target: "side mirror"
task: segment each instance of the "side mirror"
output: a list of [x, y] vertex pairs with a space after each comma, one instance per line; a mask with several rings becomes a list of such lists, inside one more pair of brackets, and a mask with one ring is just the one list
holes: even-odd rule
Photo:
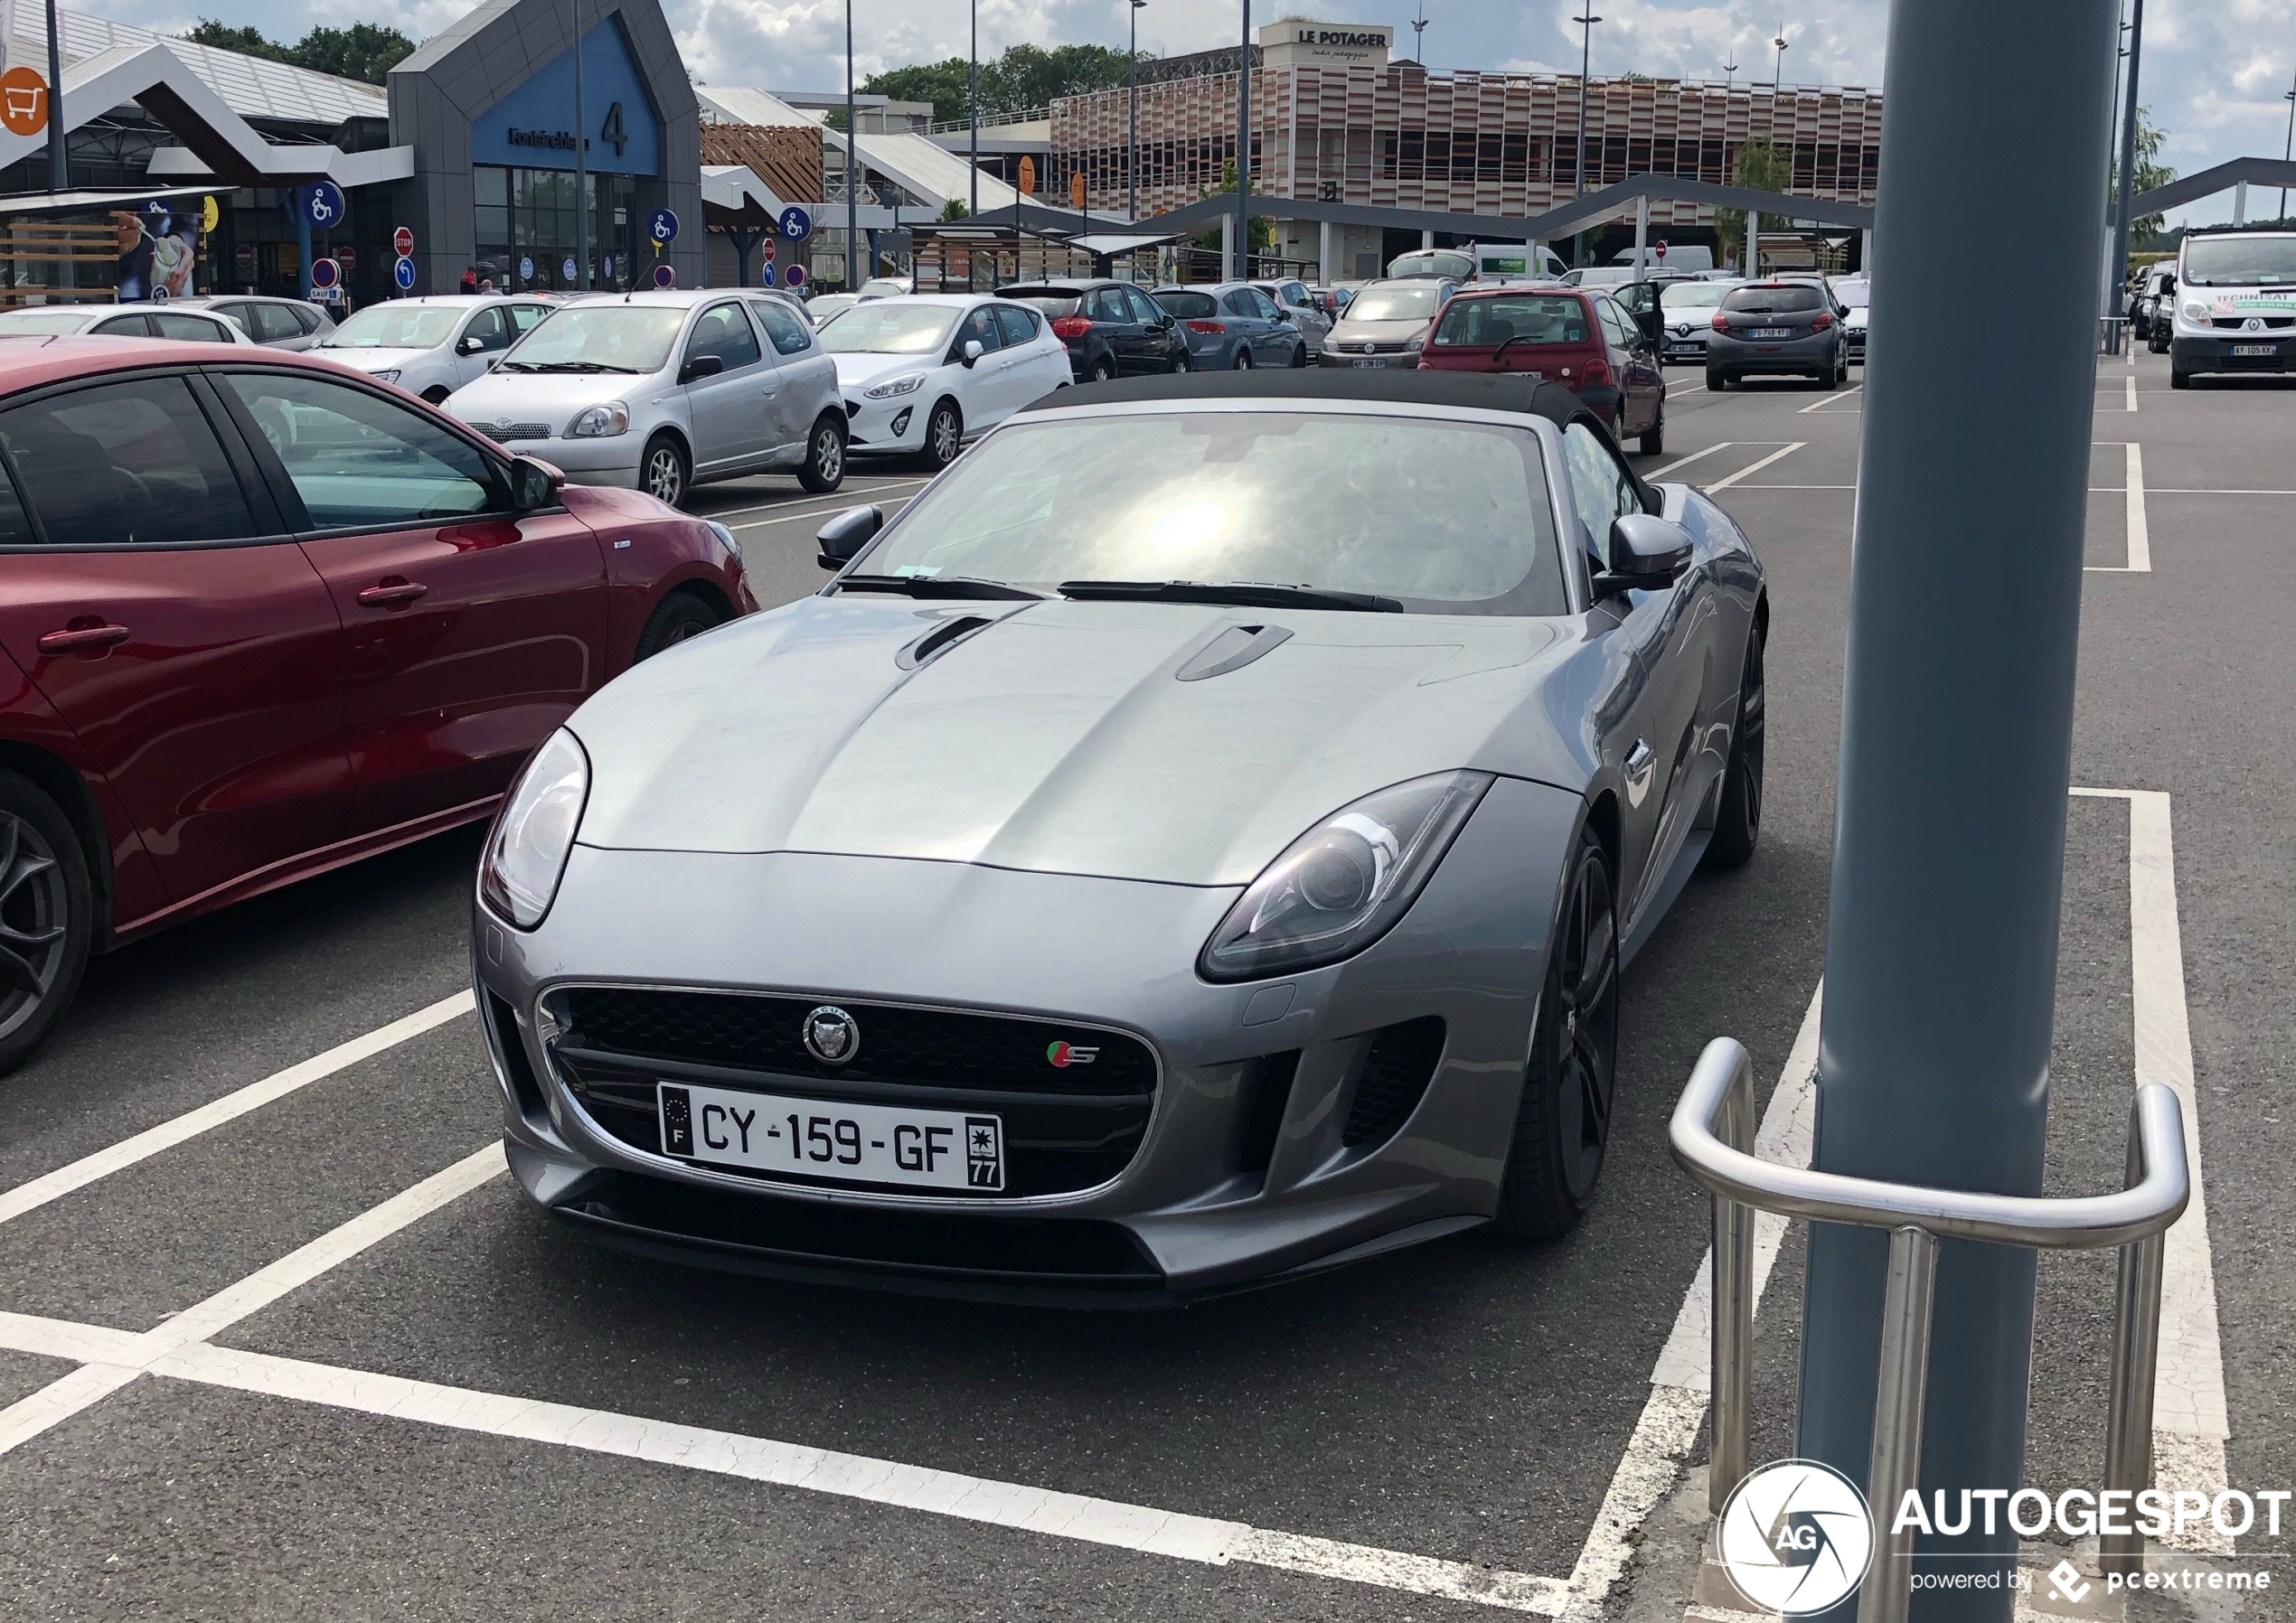
[[849, 564], [884, 525], [883, 509], [873, 504], [850, 508], [828, 521], [817, 530], [818, 562], [823, 568], [837, 570]]
[[1592, 582], [1596, 601], [1631, 590], [1657, 590], [1671, 585], [1687, 568], [1693, 554], [1693, 539], [1681, 527], [1650, 513], [1623, 514], [1614, 521], [1609, 535], [1610, 568], [1596, 574]]
[[510, 470], [513, 507], [517, 513], [529, 513], [554, 505], [559, 500], [558, 493], [566, 482], [565, 474], [554, 465], [528, 455], [518, 455], [512, 460]]
[[714, 354], [702, 354], [691, 357], [684, 363], [679, 374], [679, 381], [682, 384], [720, 374], [724, 370], [723, 357]]
[[1288, 310], [1284, 309], [1279, 306], [1276, 311], [1275, 318], [1277, 322], [1288, 324], [1293, 322], [1294, 318]]
[[466, 334], [457, 342], [456, 349], [458, 353], [466, 355], [479, 352], [485, 346], [483, 339], [475, 334]]
[[984, 352], [982, 343], [977, 340], [966, 340], [963, 346], [960, 362], [968, 369], [973, 368]]

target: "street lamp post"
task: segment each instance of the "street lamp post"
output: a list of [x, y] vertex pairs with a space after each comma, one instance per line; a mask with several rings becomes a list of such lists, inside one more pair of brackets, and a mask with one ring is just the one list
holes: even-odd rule
[[2125, 282], [2131, 226], [2130, 209], [2132, 195], [2139, 99], [2143, 0], [2133, 0], [2131, 17], [2130, 51], [2125, 95], [2122, 108], [2123, 121], [2119, 136], [2120, 155], [2113, 245], [2107, 282], [2108, 307], [2104, 314], [2125, 315], [2120, 290]]
[[1736, 71], [1739, 70], [1738, 65], [1734, 62], [1725, 63], [1726, 80], [1726, 93], [1734, 89], [1734, 79]]
[[[1584, 14], [1571, 19], [1582, 26], [1582, 70], [1580, 79], [1576, 152], [1575, 169], [1575, 198], [1585, 196], [1587, 145], [1588, 76], [1591, 59], [1591, 28], [1602, 17], [1592, 13], [1590, 5]], [[1584, 264], [1585, 230], [1582, 227], [1575, 233], [1573, 257], [1575, 264]]]
[[1242, 0], [1241, 12], [1242, 23], [1241, 50], [1238, 67], [1238, 114], [1236, 155], [1237, 183], [1236, 211], [1236, 258], [1231, 269], [1237, 280], [1249, 280], [1249, 192], [1251, 57], [1252, 37], [1250, 0]]
[[1774, 81], [1776, 90], [1782, 91], [1784, 85], [1783, 78], [1783, 57], [1788, 46], [1782, 25], [1779, 34], [1772, 42], [1776, 52], [1775, 66], [1774, 71]]
[[863, 278], [856, 274], [859, 236], [858, 219], [858, 180], [860, 161], [854, 85], [852, 0], [846, 0], [845, 12], [847, 147], [845, 153], [844, 175], [848, 216], [845, 240], [845, 286], [848, 292], [857, 292]]
[[968, 108], [970, 129], [969, 156], [970, 165], [968, 218], [979, 214], [979, 140], [977, 6], [979, 0], [972, 0], [970, 58], [968, 82]]
[[1128, 65], [1130, 74], [1128, 152], [1128, 217], [1134, 221], [1138, 220], [1137, 185], [1138, 132], [1137, 127], [1137, 12], [1147, 5], [1147, 0], [1129, 0], [1129, 14], [1131, 28]]
[[591, 289], [590, 243], [590, 213], [588, 204], [588, 174], [587, 166], [588, 126], [586, 121], [581, 33], [582, 10], [581, 0], [573, 0], [573, 97], [576, 128], [575, 162], [577, 231], [576, 258], [578, 288], [585, 293]]
[[1415, 33], [1415, 60], [1419, 65], [1424, 66], [1424, 33], [1428, 23], [1425, 15], [1424, 0], [1419, 0], [1416, 17], [1412, 24]]
[[[2291, 105], [2287, 136], [2284, 141], [2283, 161], [2291, 161], [2291, 153], [2296, 153], [2296, 87], [2284, 93], [2282, 98]], [[2277, 220], [2283, 223], [2287, 217], [2287, 188], [2284, 184], [2280, 190], [2281, 193]]]

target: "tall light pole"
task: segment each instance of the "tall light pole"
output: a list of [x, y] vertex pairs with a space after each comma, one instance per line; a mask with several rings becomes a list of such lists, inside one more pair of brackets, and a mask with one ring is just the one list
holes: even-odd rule
[[1131, 220], [1137, 221], [1137, 168], [1138, 148], [1137, 113], [1137, 13], [1146, 5], [1148, 0], [1129, 0], [1129, 16], [1131, 30], [1128, 62], [1130, 76], [1129, 96], [1128, 214]]
[[848, 292], [857, 292], [863, 278], [855, 274], [859, 251], [858, 207], [859, 145], [854, 88], [852, 0], [846, 0], [845, 12], [847, 147], [845, 155], [844, 175], [848, 216], [845, 246], [845, 287]]
[[979, 138], [977, 7], [979, 0], [972, 0], [970, 59], [968, 86], [968, 109], [970, 127], [970, 192], [967, 216], [977, 215], [979, 209], [978, 180], [979, 174]]
[[575, 148], [577, 241], [575, 258], [578, 266], [577, 286], [583, 293], [591, 290], [590, 235], [587, 155], [588, 127], [586, 120], [582, 54], [582, 0], [573, 0], [573, 91], [576, 145]]
[[[2284, 143], [2283, 161], [2291, 161], [2291, 153], [2296, 153], [2296, 87], [2292, 87], [2290, 91], [2283, 93], [2283, 99], [2291, 103], [2289, 128]], [[2287, 217], [2287, 186], [2281, 187], [2281, 197], [2277, 219], [2283, 222]]]
[[1783, 87], [1783, 57], [1788, 46], [1782, 25], [1779, 34], [1772, 42], [1776, 52], [1775, 67], [1774, 70], [1774, 80], [1776, 89], [1782, 90]]
[[1736, 71], [1739, 70], [1738, 65], [1734, 62], [1725, 63], [1726, 80], [1726, 93], [1734, 89], [1734, 79]]
[[[1575, 166], [1575, 198], [1585, 196], [1587, 143], [1588, 76], [1591, 56], [1591, 28], [1602, 17], [1592, 13], [1590, 5], [1584, 14], [1571, 20], [1582, 26], [1582, 69], [1579, 91], [1576, 159]], [[1573, 258], [1575, 264], [1584, 264], [1585, 230], [1582, 226], [1575, 234]]]
[[2120, 155], [2113, 247], [2107, 286], [2109, 314], [2125, 315], [2119, 293], [2126, 279], [2131, 221], [2129, 214], [2132, 194], [2138, 115], [2143, 0], [2133, 0], [2131, 20], [2129, 64], [2120, 136]]
[[[69, 172], [64, 110], [60, 103], [63, 89], [60, 29], [56, 0], [46, 0], [45, 17], [47, 33], [49, 164], [48, 190], [52, 193], [69, 188]], [[58, 267], [68, 272], [71, 267], [68, 262]]]
[[1241, 0], [1242, 30], [1238, 75], [1238, 115], [1236, 158], [1237, 179], [1236, 264], [1231, 267], [1238, 280], [1249, 280], [1249, 192], [1251, 58], [1252, 40], [1250, 0]]
[[1415, 33], [1415, 60], [1419, 65], [1424, 66], [1424, 33], [1427, 23], [1424, 9], [1424, 0], [1419, 0], [1416, 17], [1412, 24]]

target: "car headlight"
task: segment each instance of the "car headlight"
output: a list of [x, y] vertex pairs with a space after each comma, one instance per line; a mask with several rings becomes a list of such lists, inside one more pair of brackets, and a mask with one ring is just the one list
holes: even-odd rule
[[618, 436], [626, 432], [629, 425], [629, 413], [626, 402], [613, 400], [591, 406], [579, 413], [569, 424], [565, 437], [600, 437]]
[[1285, 849], [1244, 892], [1207, 942], [1199, 957], [1199, 972], [1209, 981], [1237, 981], [1319, 967], [1359, 952], [1382, 935], [1407, 910], [1492, 780], [1489, 774], [1458, 770], [1413, 780], [1368, 795], [1322, 821]]
[[589, 769], [586, 755], [573, 735], [561, 727], [541, 746], [525, 766], [496, 821], [481, 868], [481, 894], [489, 907], [522, 930], [540, 924], [552, 903], [586, 804]]
[[380, 380], [396, 382], [400, 375], [400, 369], [386, 369], [373, 371], [370, 375]]
[[2197, 301], [2187, 302], [2182, 307], [2181, 313], [2187, 320], [2197, 323], [2207, 319], [2208, 313], [2207, 305]]
[[1421, 351], [1425, 346], [1426, 342], [1425, 333], [1414, 336], [1407, 340], [1405, 348], [1407, 352]]
[[912, 393], [922, 387], [926, 380], [922, 372], [907, 375], [880, 383], [863, 391], [865, 399], [877, 399], [896, 398]]

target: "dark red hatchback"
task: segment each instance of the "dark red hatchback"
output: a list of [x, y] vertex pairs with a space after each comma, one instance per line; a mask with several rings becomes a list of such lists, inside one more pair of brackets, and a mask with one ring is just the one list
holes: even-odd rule
[[1568, 386], [1606, 422], [1621, 444], [1633, 437], [1645, 455], [1663, 451], [1665, 383], [1655, 348], [1632, 316], [1604, 293], [1560, 286], [1508, 286], [1487, 289], [1463, 288], [1446, 302], [1419, 361], [1420, 369], [1517, 372]]
[[653, 652], [754, 607], [727, 533], [635, 492], [565, 485], [554, 468], [505, 451], [411, 397], [329, 362], [271, 351], [113, 338], [0, 339], [0, 1073], [21, 1062], [52, 1028], [76, 990], [88, 955], [184, 918], [490, 813], [527, 754], [607, 680]]

